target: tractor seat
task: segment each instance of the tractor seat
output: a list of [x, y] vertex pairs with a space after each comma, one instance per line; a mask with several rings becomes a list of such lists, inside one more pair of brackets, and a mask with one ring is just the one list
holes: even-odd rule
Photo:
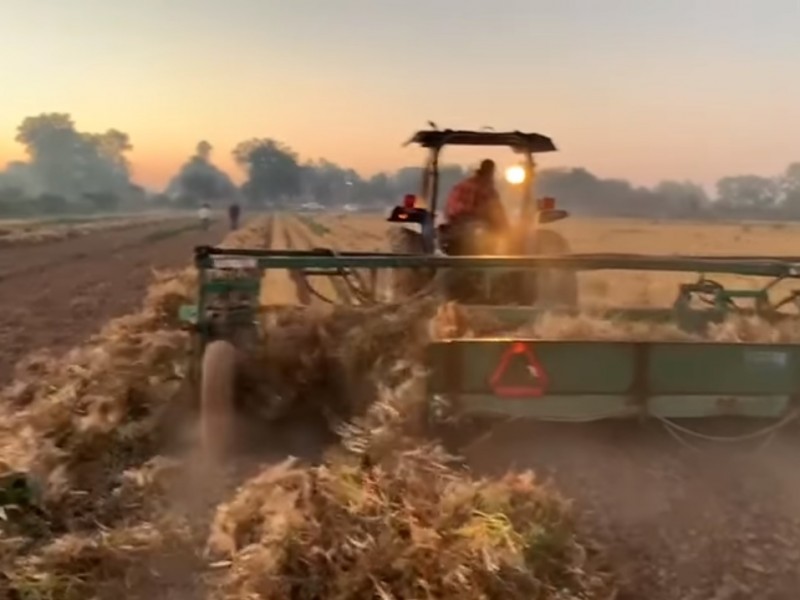
[[420, 224], [426, 221], [428, 212], [425, 208], [410, 208], [403, 206], [395, 206], [390, 215], [386, 220], [390, 222], [411, 223], [416, 223]]

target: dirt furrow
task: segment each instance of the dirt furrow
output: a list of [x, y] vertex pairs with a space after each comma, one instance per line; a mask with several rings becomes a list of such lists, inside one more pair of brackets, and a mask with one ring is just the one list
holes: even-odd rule
[[101, 230], [80, 237], [43, 243], [31, 246], [0, 248], [0, 281], [32, 273], [39, 274], [48, 269], [71, 262], [91, 259], [99, 253], [105, 253], [145, 244], [150, 240], [179, 233], [196, 226], [196, 221], [192, 219], [171, 219], [157, 223], [151, 223], [129, 228], [114, 230]]
[[[312, 282], [308, 282], [330, 299], [345, 304], [354, 304], [355, 302], [352, 294], [346, 282], [341, 277], [314, 277]], [[323, 247], [335, 250], [322, 236], [317, 235], [311, 231], [307, 224], [297, 219], [292, 219], [290, 225], [296, 236], [305, 248]]]
[[[290, 270], [289, 275], [295, 286], [298, 302], [305, 305], [312, 304], [312, 295], [306, 282], [301, 273], [296, 270]], [[288, 218], [283, 218], [282, 224], [284, 243], [286, 249], [295, 249], [296, 247], [292, 234], [288, 225]]]
[[[197, 229], [177, 231], [173, 223], [167, 223], [158, 228], [144, 228], [138, 230], [86, 236], [67, 243], [47, 244], [47, 248], [4, 249], [2, 253], [5, 264], [26, 263], [30, 268], [0, 283], [0, 383], [8, 381], [16, 362], [30, 352], [41, 349], [47, 349], [57, 353], [78, 344], [101, 327], [108, 320], [135, 310], [142, 301], [154, 269], [183, 267], [190, 263], [194, 246], [218, 242], [224, 234], [222, 224], [216, 224], [208, 232]], [[82, 257], [65, 260], [61, 257], [77, 255]], [[35, 261], [30, 259], [30, 252], [36, 255]]]

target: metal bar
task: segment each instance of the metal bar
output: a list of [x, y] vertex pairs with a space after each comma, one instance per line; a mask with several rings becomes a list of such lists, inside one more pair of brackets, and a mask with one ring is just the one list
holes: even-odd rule
[[480, 416], [581, 422], [596, 420], [634, 418], [638, 417], [689, 418], [737, 417], [759, 419], [777, 419], [785, 416], [790, 407], [790, 396], [778, 394], [755, 396], [742, 394], [725, 397], [726, 403], [721, 403], [717, 395], [655, 395], [648, 397], [642, 409], [635, 406], [637, 398], [628, 394], [615, 394], [547, 395], [510, 401], [499, 398], [489, 393], [463, 393], [461, 399], [460, 410], [463, 414]]
[[[239, 256], [243, 257], [302, 256], [374, 257], [385, 257], [408, 256], [389, 252], [335, 251], [326, 248], [308, 249], [238, 249], [207, 246], [195, 246], [194, 251], [196, 256]], [[741, 262], [762, 261], [793, 263], [800, 267], [800, 255], [682, 255], [678, 254], [668, 255], [655, 255], [624, 253], [574, 253], [564, 256], [568, 258], [587, 258], [597, 257], [626, 260], [631, 259], [652, 259], [662, 261], [681, 259], [716, 261], [734, 261]], [[487, 258], [483, 256], [467, 257], [468, 258]], [[499, 255], [489, 258], [507, 258]]]
[[[255, 257], [254, 258], [279, 256], [277, 257], [292, 256], [332, 256], [331, 249], [308, 249], [304, 250], [292, 249], [238, 249], [203, 246], [199, 246], [194, 249], [196, 258], [201, 258], [207, 256]], [[336, 251], [334, 255], [344, 257], [350, 257], [397, 256], [394, 253], [343, 251]]]
[[[477, 256], [473, 257], [457, 256], [389, 255], [333, 256], [313, 253], [276, 255], [238, 254], [221, 253], [215, 256], [247, 256], [253, 259], [253, 264], [248, 268], [271, 269], [400, 268], [413, 268], [522, 269], [551, 268], [580, 271], [597, 270], [641, 270], [675, 272], [709, 272], [771, 277], [800, 277], [800, 260], [793, 262], [763, 258], [744, 260], [730, 260], [722, 258], [639, 256], [588, 255], [567, 255], [555, 257], [527, 256]], [[213, 256], [197, 258], [196, 263], [201, 268], [225, 268], [216, 265]]]

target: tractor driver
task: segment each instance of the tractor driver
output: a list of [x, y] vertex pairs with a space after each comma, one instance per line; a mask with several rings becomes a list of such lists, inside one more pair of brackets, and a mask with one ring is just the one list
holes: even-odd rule
[[508, 227], [508, 220], [494, 183], [496, 166], [492, 159], [484, 159], [474, 174], [458, 183], [451, 191], [446, 204], [445, 214], [450, 227], [457, 227], [461, 224], [468, 221], [473, 222], [477, 221], [485, 225], [494, 233], [503, 233]]

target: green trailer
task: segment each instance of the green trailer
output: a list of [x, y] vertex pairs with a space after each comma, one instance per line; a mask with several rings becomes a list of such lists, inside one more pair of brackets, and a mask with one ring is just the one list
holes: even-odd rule
[[[478, 419], [522, 419], [577, 423], [609, 419], [658, 420], [680, 433], [692, 421], [724, 416], [754, 423], [763, 433], [794, 419], [800, 394], [800, 344], [532, 339], [505, 335], [488, 339], [448, 339], [432, 341], [427, 349], [427, 397], [433, 422]], [[441, 273], [462, 269], [479, 270], [655, 271], [687, 273], [688, 282], [678, 287], [671, 308], [610, 308], [605, 316], [621, 321], [672, 323], [695, 334], [734, 315], [759, 317], [770, 324], [796, 320], [800, 314], [800, 291], [795, 290], [776, 297], [775, 284], [800, 278], [800, 257], [734, 257], [586, 254], [555, 257], [454, 257], [312, 250], [237, 250], [197, 247], [194, 258], [200, 276], [197, 303], [183, 308], [180, 316], [195, 332], [199, 386], [208, 444], [225, 437], [219, 432], [230, 425], [237, 354], [259, 337], [259, 298], [265, 270], [288, 269], [307, 277], [325, 275], [349, 279], [364, 304], [380, 302], [372, 277], [354, 275], [404, 268], [426, 268]], [[579, 313], [580, 307], [499, 306], [465, 305], [465, 311], [492, 316], [513, 331], [517, 325], [534, 322], [545, 312]], [[729, 289], [709, 278], [716, 273], [765, 278], [770, 282], [760, 289]]]

